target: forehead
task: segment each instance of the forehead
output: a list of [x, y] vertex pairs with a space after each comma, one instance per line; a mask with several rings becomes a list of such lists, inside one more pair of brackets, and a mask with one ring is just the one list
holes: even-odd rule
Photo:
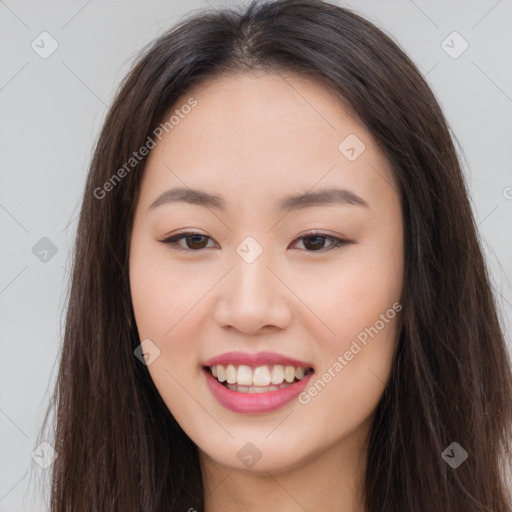
[[[302, 192], [313, 187], [343, 186], [362, 196], [394, 192], [383, 190], [393, 186], [393, 174], [388, 163], [371, 136], [335, 93], [313, 80], [290, 74], [247, 73], [220, 76], [193, 87], [177, 100], [165, 118], [178, 113], [179, 119], [157, 144], [148, 157], [143, 184], [143, 195], [154, 195], [174, 186], [186, 186], [219, 191], [222, 195], [245, 196], [281, 197], [284, 193]], [[197, 102], [193, 109], [181, 109], [192, 97]]]

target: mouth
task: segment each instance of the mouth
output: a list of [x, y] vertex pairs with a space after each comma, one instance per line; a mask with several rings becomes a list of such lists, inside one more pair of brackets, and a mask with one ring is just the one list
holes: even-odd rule
[[269, 351], [254, 354], [234, 351], [218, 355], [204, 362], [202, 368], [208, 389], [220, 405], [233, 412], [241, 414], [264, 414], [273, 412], [291, 403], [305, 388], [312, 377], [314, 369], [310, 362], [303, 361], [281, 354]]
[[242, 364], [228, 364], [226, 365], [219, 364], [210, 366], [204, 366], [203, 369], [223, 386], [231, 391], [250, 394], [261, 393], [266, 393], [287, 388], [300, 381], [313, 372], [313, 368], [301, 366], [283, 365], [278, 364], [270, 365], [251, 366]]

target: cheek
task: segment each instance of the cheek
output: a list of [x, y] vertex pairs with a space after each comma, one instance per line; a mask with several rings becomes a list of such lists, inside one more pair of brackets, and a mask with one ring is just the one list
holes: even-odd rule
[[[317, 326], [315, 330], [319, 339], [327, 345], [328, 352], [344, 350], [358, 334], [374, 324], [396, 301], [400, 302], [403, 284], [403, 260], [400, 243], [391, 249], [382, 249], [382, 244], [361, 244], [349, 249], [346, 255], [332, 264], [305, 269], [297, 283], [295, 290], [300, 297], [305, 297], [307, 305], [314, 314], [311, 319]], [[394, 315], [394, 309], [390, 312]]]
[[172, 260], [166, 252], [167, 247], [155, 247], [154, 242], [140, 243], [136, 242], [132, 247], [130, 255], [130, 286], [134, 312], [141, 336], [157, 338], [163, 340], [173, 336], [173, 332], [179, 329], [207, 288], [208, 283], [203, 280], [197, 278], [197, 268], [189, 263], [180, 263]]
[[[316, 330], [317, 360], [321, 361], [320, 369], [300, 402], [307, 406], [314, 403], [314, 411], [322, 417], [322, 421], [332, 421], [332, 415], [337, 414], [356, 424], [366, 418], [378, 403], [390, 374], [393, 356], [398, 334], [398, 324], [401, 308], [400, 302], [403, 284], [403, 257], [401, 236], [396, 234], [378, 242], [358, 244], [356, 251], [327, 269], [328, 275], [310, 275], [304, 283], [304, 289], [315, 289], [316, 293], [308, 295], [310, 307], [323, 322], [317, 320], [308, 327]], [[314, 282], [323, 284], [314, 288]]]
[[194, 347], [194, 340], [200, 339], [197, 332], [203, 320], [198, 318], [201, 308], [194, 307], [205, 292], [206, 284], [194, 278], [191, 270], [171, 262], [162, 250], [151, 242], [144, 243], [135, 238], [130, 254], [130, 287], [135, 318], [139, 335], [141, 340], [149, 338], [160, 350], [159, 356], [148, 366], [148, 370], [155, 385], [169, 410], [180, 417], [186, 413], [186, 405], [190, 405], [190, 399], [183, 389], [190, 389], [190, 383], [198, 378], [194, 370], [197, 366], [197, 347]]
[[391, 297], [394, 282], [381, 281], [379, 291], [369, 285], [361, 276], [362, 289], [354, 287], [352, 296], [357, 303], [349, 304], [345, 295], [338, 290], [339, 300], [327, 305], [323, 311], [324, 317], [336, 334], [329, 333], [324, 329], [318, 329], [317, 344], [317, 359], [320, 363], [317, 372], [307, 388], [299, 397], [299, 401], [305, 408], [305, 412], [315, 417], [316, 425], [323, 425], [320, 435], [330, 438], [342, 437], [355, 430], [372, 415], [381, 397], [390, 374], [398, 332], [398, 322], [401, 309], [400, 298], [400, 290], [395, 290], [395, 295]]

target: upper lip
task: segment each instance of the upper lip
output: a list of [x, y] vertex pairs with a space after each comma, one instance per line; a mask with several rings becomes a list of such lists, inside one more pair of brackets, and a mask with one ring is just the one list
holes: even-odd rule
[[226, 365], [230, 364], [237, 365], [257, 366], [272, 365], [286, 365], [307, 368], [312, 368], [312, 364], [307, 362], [302, 361], [283, 355], [273, 352], [261, 352], [254, 354], [234, 351], [232, 352], [227, 352], [211, 358], [205, 362], [205, 366]]

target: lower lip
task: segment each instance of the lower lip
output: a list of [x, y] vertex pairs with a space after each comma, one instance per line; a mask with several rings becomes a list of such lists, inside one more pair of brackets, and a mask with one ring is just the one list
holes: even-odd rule
[[260, 393], [243, 393], [230, 390], [223, 385], [205, 369], [203, 369], [209, 387], [212, 393], [219, 403], [227, 409], [237, 413], [248, 414], [261, 414], [271, 412], [280, 408], [290, 402], [295, 398], [303, 391], [314, 372], [309, 373], [299, 381], [282, 389]]

